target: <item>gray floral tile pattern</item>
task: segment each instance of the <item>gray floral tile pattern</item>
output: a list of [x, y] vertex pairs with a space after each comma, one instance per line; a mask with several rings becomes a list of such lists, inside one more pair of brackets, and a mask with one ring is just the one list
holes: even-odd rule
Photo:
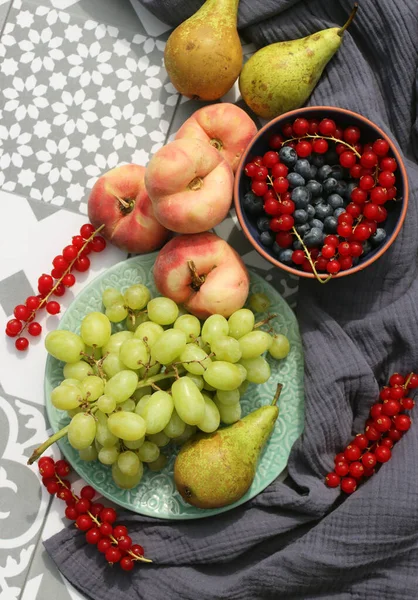
[[168, 80], [163, 65], [164, 41], [101, 23], [92, 19], [85, 20], [54, 8], [15, 0], [0, 43], [0, 186], [6, 191], [19, 193], [57, 206], [75, 205], [81, 213], [86, 213], [88, 194], [100, 174], [118, 165], [129, 162], [145, 165], [150, 155], [160, 148], [165, 140], [179, 95]]

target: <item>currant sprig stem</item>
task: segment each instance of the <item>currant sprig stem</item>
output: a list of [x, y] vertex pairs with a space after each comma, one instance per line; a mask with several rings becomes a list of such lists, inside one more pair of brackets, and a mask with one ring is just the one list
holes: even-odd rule
[[319, 283], [323, 284], [327, 283], [331, 278], [332, 280], [332, 275], [323, 276], [319, 274], [316, 269], [315, 263], [312, 258], [311, 255], [302, 238], [293, 226], [292, 230], [296, 237], [297, 237], [303, 248], [305, 255], [311, 266], [314, 274]]
[[294, 141], [298, 141], [304, 139], [324, 139], [330, 141], [332, 141], [337, 144], [341, 144], [345, 146], [349, 149], [359, 158], [361, 158], [361, 154], [357, 151], [355, 147], [348, 143], [344, 140], [339, 139], [333, 136], [325, 136], [316, 134], [306, 134], [302, 136], [294, 137], [288, 139], [283, 142], [283, 146], [290, 142]]

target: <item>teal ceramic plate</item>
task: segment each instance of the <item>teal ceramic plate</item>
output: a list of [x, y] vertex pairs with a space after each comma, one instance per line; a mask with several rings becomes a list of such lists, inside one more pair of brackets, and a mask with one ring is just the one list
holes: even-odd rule
[[[288, 336], [292, 350], [283, 361], [270, 360], [272, 375], [268, 383], [257, 386], [251, 384], [241, 402], [244, 415], [271, 401], [278, 383], [283, 383], [283, 389], [279, 401], [280, 413], [275, 428], [259, 462], [255, 479], [250, 489], [237, 503], [221, 509], [202, 510], [186, 504], [176, 490], [173, 478], [174, 448], [170, 454], [171, 458], [162, 472], [154, 473], [146, 468], [141, 482], [134, 490], [121, 490], [113, 483], [110, 468], [97, 462], [84, 462], [79, 459], [78, 452], [71, 447], [66, 438], [59, 442], [61, 450], [78, 474], [104, 496], [118, 505], [137, 513], [164, 519], [193, 519], [211, 516], [231, 509], [249, 500], [262, 491], [282, 473], [286, 466], [292, 445], [302, 432], [304, 411], [303, 368], [303, 350], [296, 317], [286, 302], [273, 287], [259, 276], [251, 273], [251, 293], [265, 292], [272, 301], [269, 311], [279, 314], [274, 321], [276, 331]], [[115, 287], [123, 291], [132, 284], [142, 282], [150, 288], [154, 296], [158, 294], [153, 281], [152, 271], [156, 254], [131, 258], [110, 268], [83, 289], [62, 317], [59, 328], [79, 332], [81, 319], [91, 311], [102, 310], [101, 295], [106, 287]], [[48, 355], [45, 377], [45, 390], [47, 413], [52, 429], [56, 432], [69, 422], [65, 413], [56, 409], [50, 402], [50, 392], [63, 380], [62, 369], [64, 364]], [[164, 450], [172, 449], [168, 446]]]

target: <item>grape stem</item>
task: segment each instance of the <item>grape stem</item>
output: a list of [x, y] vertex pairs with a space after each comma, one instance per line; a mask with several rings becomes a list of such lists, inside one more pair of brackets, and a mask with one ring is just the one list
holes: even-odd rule
[[274, 406], [276, 405], [279, 399], [283, 386], [283, 384], [279, 383], [277, 386], [274, 398], [273, 399], [271, 405]]
[[[152, 376], [147, 379], [140, 381], [137, 385], [137, 389], [141, 389], [141, 388], [149, 386], [156, 382], [164, 380], [170, 378], [176, 377], [176, 373], [174, 371], [171, 373], [167, 373], [167, 372], [153, 376]], [[186, 372], [182, 369], [180, 374], [184, 374]], [[177, 370], [178, 374], [180, 371], [178, 370]]]
[[30, 458], [28, 459], [27, 464], [30, 465], [40, 458], [40, 457], [49, 447], [60, 439], [64, 437], [68, 433], [69, 425], [67, 425], [49, 438], [40, 446], [34, 450]]
[[254, 329], [258, 328], [266, 324], [270, 321], [278, 316], [277, 314], [272, 314], [263, 320], [256, 323], [253, 328]]

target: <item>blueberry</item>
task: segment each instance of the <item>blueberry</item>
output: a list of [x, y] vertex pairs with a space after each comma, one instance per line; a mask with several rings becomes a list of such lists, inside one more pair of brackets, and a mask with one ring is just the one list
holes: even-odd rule
[[293, 249], [297, 250], [302, 249], [303, 249], [303, 247], [301, 243], [297, 238], [293, 243]]
[[280, 149], [279, 154], [279, 156], [282, 163], [286, 165], [288, 167], [293, 167], [298, 159], [297, 154], [295, 150], [289, 146], [284, 146]]
[[273, 253], [277, 258], [282, 250], [282, 248], [278, 245], [276, 241], [273, 243], [272, 250]]
[[325, 159], [323, 155], [321, 154], [317, 154], [313, 153], [310, 158], [310, 163], [318, 168], [322, 167], [325, 163]]
[[348, 184], [346, 194], [346, 198], [349, 200], [351, 200], [351, 194], [353, 190], [357, 187], [358, 187], [358, 184], [354, 182], [352, 182]]
[[310, 179], [314, 180], [316, 176], [318, 169], [316, 166], [312, 165], [311, 164], [310, 175]]
[[341, 207], [334, 210], [333, 216], [338, 219], [338, 217], [342, 214], [346, 212], [344, 208]]
[[323, 230], [324, 226], [324, 222], [320, 220], [315, 218], [313, 219], [311, 219], [308, 224], [309, 224], [311, 228], [314, 227]]
[[354, 257], [352, 261], [352, 265], [355, 266], [358, 264], [359, 264], [360, 259], [358, 258], [360, 257]]
[[309, 190], [302, 186], [300, 186], [295, 188], [292, 192], [291, 197], [292, 200], [295, 204], [296, 208], [301, 209], [306, 209], [311, 199], [311, 194]]
[[372, 249], [372, 246], [370, 242], [369, 241], [365, 241], [363, 244], [363, 255], [361, 256], [364, 256], [369, 253]]
[[280, 253], [279, 251], [278, 257], [279, 261], [283, 263], [288, 265], [292, 264], [292, 257], [293, 251], [290, 249], [281, 249]]
[[311, 226], [309, 223], [305, 223], [303, 224], [294, 225], [296, 230], [302, 237], [304, 235], [310, 230]]
[[305, 185], [305, 180], [300, 174], [292, 172], [287, 175], [287, 179], [290, 187], [294, 188]]
[[264, 246], [269, 247], [273, 245], [274, 241], [274, 237], [272, 233], [268, 231], [265, 231], [260, 234], [259, 239], [259, 240]]
[[[335, 210], [335, 209], [340, 208], [344, 206], [344, 201], [342, 197], [335, 193], [330, 195], [329, 195], [327, 199], [328, 204]], [[329, 180], [328, 180], [323, 184], [325, 185]]]
[[318, 205], [318, 204], [325, 203], [325, 201], [323, 197], [321, 196], [317, 197], [314, 197], [311, 202], [314, 207]]
[[314, 227], [306, 234], [305, 235], [303, 239], [304, 242], [307, 247], [317, 247], [321, 245], [323, 241], [324, 238], [322, 230]]
[[311, 219], [314, 217], [315, 213], [315, 208], [310, 203], [306, 209], [306, 210], [308, 214], [308, 218]]
[[269, 230], [270, 226], [270, 220], [268, 217], [264, 216], [260, 217], [259, 217], [257, 221], [257, 227], [260, 232], [264, 232]]
[[244, 195], [243, 202], [243, 206], [245, 211], [250, 215], [259, 216], [264, 214], [264, 209], [263, 202], [262, 198], [256, 196], [251, 192], [249, 192]]
[[346, 182], [347, 181], [338, 181], [337, 187], [335, 191], [335, 192], [344, 198], [346, 198], [347, 189], [348, 185]]
[[332, 169], [330, 176], [339, 181], [344, 179], [344, 170], [342, 166], [338, 165], [334, 165], [333, 164]]
[[327, 217], [331, 216], [333, 213], [333, 209], [327, 204], [318, 204], [315, 208], [315, 215], [317, 219], [323, 220]]
[[333, 164], [338, 164], [339, 158], [339, 157], [335, 150], [329, 150], [324, 154], [325, 162], [332, 165]]
[[370, 241], [373, 246], [377, 246], [383, 242], [386, 238], [386, 233], [385, 229], [381, 228], [377, 228], [376, 232], [371, 236]]
[[323, 190], [326, 195], [332, 194], [336, 190], [338, 183], [336, 179], [331, 177], [326, 179], [323, 183]]
[[323, 166], [318, 169], [317, 176], [318, 181], [323, 181], [329, 176], [332, 171], [332, 167], [328, 164], [324, 164]]
[[295, 223], [299, 224], [303, 224], [307, 223], [308, 219], [308, 214], [306, 210], [300, 209], [298, 209], [294, 211], [293, 216]]
[[294, 166], [294, 172], [298, 173], [299, 174], [306, 179], [310, 179], [312, 177], [310, 176], [311, 170], [311, 166], [308, 160], [306, 159], [298, 159]]
[[334, 216], [330, 216], [325, 218], [324, 223], [324, 231], [328, 234], [333, 234], [337, 232], [337, 228], [338, 224], [337, 218]]
[[313, 197], [316, 197], [321, 195], [322, 191], [322, 185], [317, 181], [313, 179], [307, 182], [306, 187], [311, 193]]

